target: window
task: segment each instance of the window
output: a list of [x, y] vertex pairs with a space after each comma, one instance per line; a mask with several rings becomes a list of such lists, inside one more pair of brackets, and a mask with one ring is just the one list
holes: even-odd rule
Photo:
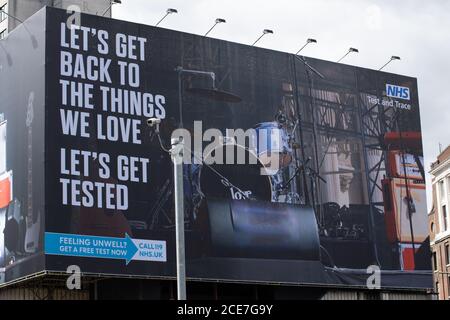
[[4, 5], [0, 7], [0, 22], [4, 21], [7, 17], [6, 13], [5, 15], [6, 9], [7, 4], [4, 4]]
[[442, 180], [438, 182], [439, 193], [440, 199], [441, 202], [445, 201], [445, 191], [444, 180]]
[[446, 265], [450, 265], [450, 245], [448, 244], [446, 244], [445, 247], [445, 255], [446, 259], [445, 262], [446, 260]]
[[443, 223], [444, 231], [447, 231], [448, 229], [447, 211], [447, 207], [448, 206], [444, 205], [443, 204], [442, 209]]
[[[450, 176], [446, 177], [446, 185], [449, 186], [450, 186]], [[449, 196], [450, 194], [450, 188], [448, 188], [447, 193]]]
[[433, 261], [433, 270], [436, 271], [437, 271], [437, 256], [436, 252], [433, 252], [432, 256], [433, 255], [432, 259], [433, 257], [432, 263]]

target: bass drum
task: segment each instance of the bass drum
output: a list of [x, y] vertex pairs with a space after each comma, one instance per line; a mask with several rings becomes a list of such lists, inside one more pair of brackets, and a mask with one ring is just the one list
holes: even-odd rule
[[204, 164], [198, 168], [196, 175], [193, 180], [194, 188], [196, 192], [194, 207], [194, 211], [198, 211], [204, 207], [205, 198], [208, 199], [213, 198], [217, 199], [244, 200], [272, 201], [272, 183], [269, 176], [262, 175], [264, 168], [256, 155], [244, 147], [231, 143], [220, 145], [210, 152], [204, 159]]

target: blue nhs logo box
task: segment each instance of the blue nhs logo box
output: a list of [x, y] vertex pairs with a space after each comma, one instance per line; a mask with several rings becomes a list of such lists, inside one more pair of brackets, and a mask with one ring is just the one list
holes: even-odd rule
[[405, 100], [410, 100], [410, 89], [406, 87], [396, 86], [397, 85], [386, 84], [386, 92], [388, 97], [397, 98]]

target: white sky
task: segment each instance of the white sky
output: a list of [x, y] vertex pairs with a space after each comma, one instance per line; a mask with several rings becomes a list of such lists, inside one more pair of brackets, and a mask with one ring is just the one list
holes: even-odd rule
[[203, 35], [214, 23], [215, 18], [225, 18], [227, 23], [218, 26], [209, 36], [231, 41], [250, 44], [259, 36], [264, 28], [274, 29], [275, 34], [267, 36], [257, 45], [271, 49], [295, 53], [309, 37], [317, 39], [319, 44], [307, 47], [302, 53], [307, 56], [334, 61], [340, 58], [351, 46], [359, 49], [361, 53], [351, 55], [346, 58], [345, 63], [368, 68], [378, 69], [393, 55], [400, 55], [403, 61], [395, 61], [384, 70], [418, 78], [426, 167], [427, 171], [439, 152], [439, 142], [445, 148], [450, 142], [450, 112], [446, 108], [450, 108], [450, 62], [450, 1], [442, 0], [266, 0], [122, 0], [122, 5], [114, 5], [113, 18], [153, 25], [163, 16], [167, 8], [177, 8], [180, 14], [171, 15], [159, 26], [171, 29]]

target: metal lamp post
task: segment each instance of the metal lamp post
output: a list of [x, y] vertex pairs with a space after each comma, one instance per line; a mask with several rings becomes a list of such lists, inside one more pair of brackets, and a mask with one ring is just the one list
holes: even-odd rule
[[359, 50], [355, 48], [351, 47], [352, 48], [349, 48], [348, 52], [340, 59], [337, 61], [339, 63], [340, 62], [351, 53], [359, 53]]
[[300, 49], [296, 54], [297, 55], [307, 46], [312, 43], [317, 43], [317, 40], [316, 39], [308, 38], [307, 41]]
[[[178, 300], [187, 300], [186, 285], [186, 269], [185, 246], [184, 212], [184, 174], [183, 170], [184, 142], [180, 136], [179, 138], [172, 138], [171, 143], [172, 148], [171, 148], [170, 152], [174, 168], [173, 175], [174, 173], [175, 210], [176, 232], [176, 239], [177, 281], [177, 296]], [[178, 74], [179, 94], [179, 110], [180, 122], [179, 127], [183, 129], [183, 115], [182, 92], [182, 75], [185, 73], [202, 75], [206, 75], [211, 77], [213, 81], [213, 88], [215, 88], [215, 73], [195, 70], [188, 70], [178, 66], [175, 70]]]
[[183, 138], [173, 138], [171, 141], [172, 148], [170, 152], [174, 168], [174, 181], [175, 203], [176, 240], [176, 254], [177, 288], [177, 296], [178, 300], [187, 300], [186, 285], [186, 274], [185, 251], [185, 240], [184, 217], [184, 186], [183, 167], [184, 145]]
[[110, 3], [110, 4], [107, 9], [103, 12], [102, 16], [105, 16], [108, 11], [111, 10], [112, 6], [115, 4], [120, 4], [122, 3], [121, 0], [111, 0]]
[[265, 35], [269, 34], [273, 34], [274, 32], [274, 31], [269, 29], [265, 29], [264, 28], [263, 33], [252, 45], [253, 46], [255, 46]]
[[159, 20], [155, 26], [160, 26], [158, 25], [162, 23], [161, 22], [165, 20], [165, 18], [171, 14], [179, 13], [177, 9], [169, 8], [168, 10], [167, 8], [166, 14]]
[[396, 60], [400, 60], [402, 59], [398, 56], [392, 56], [388, 62], [382, 66], [379, 70], [380, 71], [382, 70], [393, 61]]
[[206, 37], [218, 24], [222, 23], [226, 23], [226, 20], [221, 18], [217, 18], [215, 21], [215, 23], [208, 31], [204, 36]]

